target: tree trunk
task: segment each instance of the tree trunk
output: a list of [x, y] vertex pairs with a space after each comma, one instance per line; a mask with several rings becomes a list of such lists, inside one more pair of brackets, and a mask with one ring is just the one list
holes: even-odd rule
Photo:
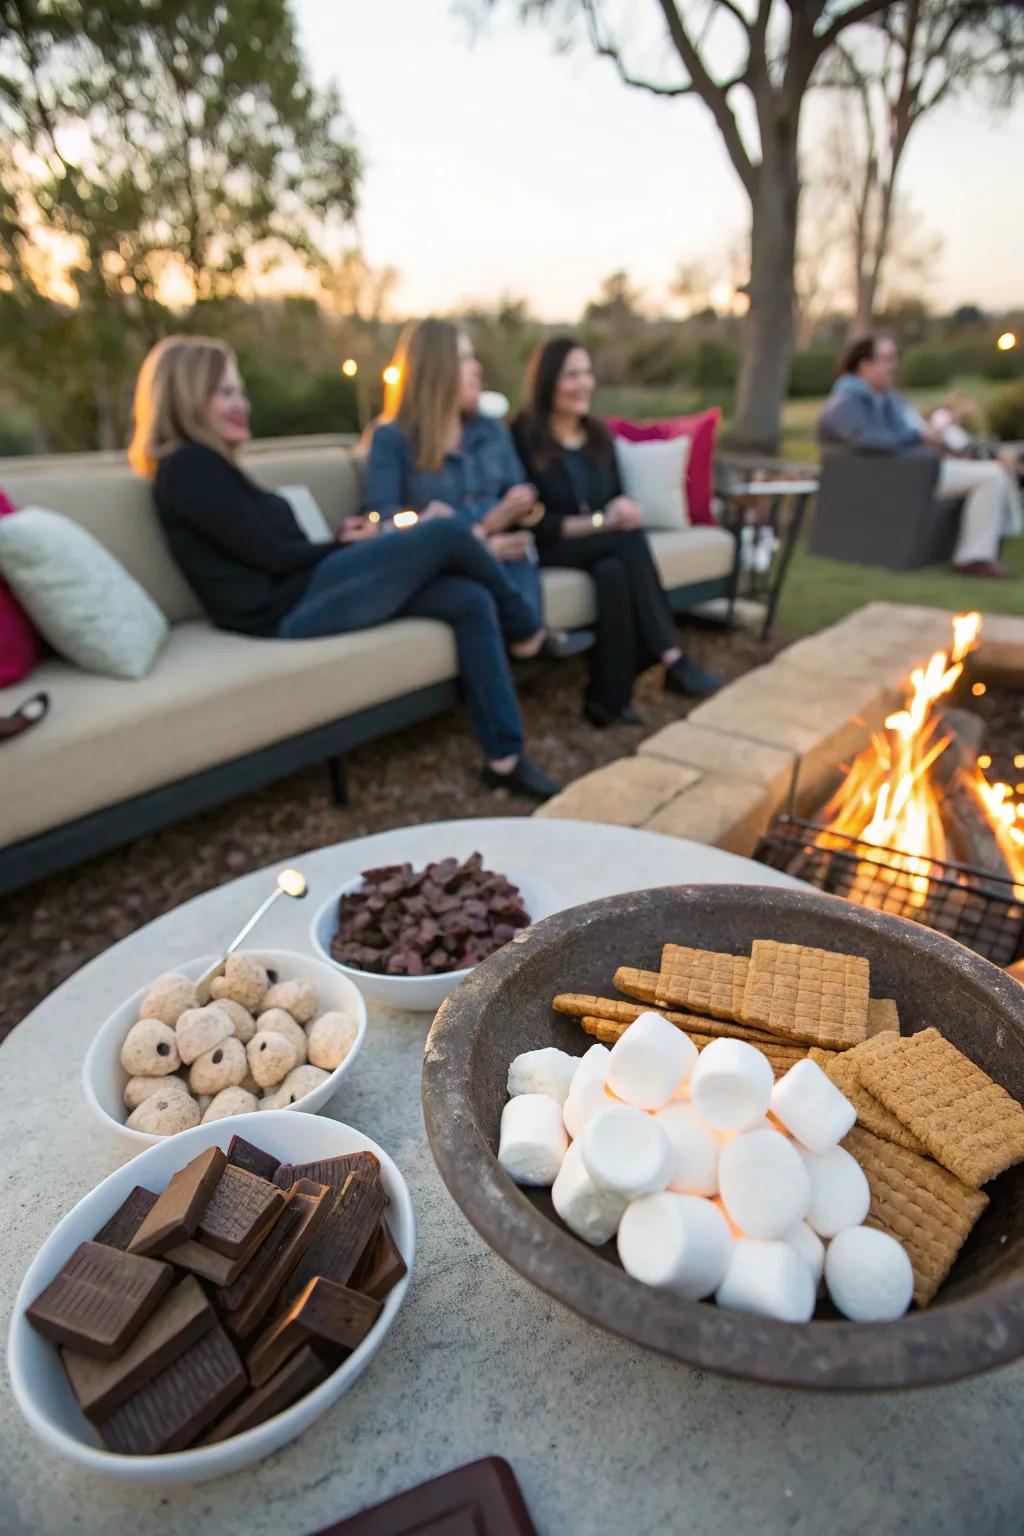
[[750, 306], [745, 325], [736, 414], [731, 436], [736, 446], [748, 451], [774, 453], [778, 445], [782, 408], [787, 392], [795, 328], [795, 252], [798, 190], [795, 136], [792, 143], [782, 141], [766, 152], [758, 172], [752, 212]]

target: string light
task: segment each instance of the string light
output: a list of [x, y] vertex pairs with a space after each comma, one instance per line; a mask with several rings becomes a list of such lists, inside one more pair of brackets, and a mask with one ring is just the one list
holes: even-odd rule
[[382, 377], [385, 384], [390, 385], [398, 384], [400, 377], [400, 369], [395, 365], [389, 365], [383, 371]]
[[356, 376], [358, 372], [358, 362], [353, 358], [349, 357], [344, 360], [341, 365], [341, 373], [348, 378], [352, 378]]
[[977, 682], [972, 685], [971, 693], [976, 697], [981, 697], [987, 692], [987, 688], [985, 684], [981, 682]]

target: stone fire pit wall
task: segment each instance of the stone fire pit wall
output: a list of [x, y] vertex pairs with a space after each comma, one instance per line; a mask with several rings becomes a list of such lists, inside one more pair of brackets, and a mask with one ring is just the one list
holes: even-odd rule
[[[797, 809], [804, 814], [816, 812], [834, 788], [840, 766], [849, 762], [904, 698], [909, 672], [951, 644], [951, 614], [943, 610], [879, 602], [866, 605], [817, 635], [794, 643], [771, 662], [739, 678], [689, 714], [643, 741], [636, 752], [581, 777], [534, 813], [539, 816], [629, 825], [749, 855], [763, 831], [787, 801], [794, 762], [800, 760]], [[981, 674], [1024, 681], [1024, 618], [986, 617], [981, 645], [972, 663]]]

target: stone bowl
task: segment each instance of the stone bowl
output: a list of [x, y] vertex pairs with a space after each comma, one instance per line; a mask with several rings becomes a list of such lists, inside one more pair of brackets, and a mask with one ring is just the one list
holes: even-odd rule
[[497, 1164], [496, 1151], [509, 1062], [521, 1051], [553, 1045], [580, 1056], [592, 1042], [573, 1018], [553, 1013], [549, 1000], [563, 990], [614, 996], [612, 977], [619, 964], [658, 970], [662, 944], [668, 940], [714, 950], [746, 954], [757, 937], [866, 955], [871, 962], [873, 995], [897, 999], [905, 1035], [933, 1025], [1019, 1100], [1024, 1103], [1024, 987], [961, 945], [926, 928], [816, 893], [727, 885], [669, 887], [612, 897], [562, 912], [542, 922], [481, 965], [442, 1005], [427, 1041], [422, 1099], [431, 1150], [452, 1196], [489, 1245], [527, 1279], [593, 1323], [697, 1368], [776, 1385], [833, 1390], [897, 1389], [956, 1380], [1024, 1355], [1024, 1164], [1004, 1174], [987, 1188], [991, 1200], [932, 1305], [892, 1323], [870, 1325], [823, 1317], [801, 1326], [720, 1309], [710, 1302], [687, 1303], [629, 1278], [618, 1263], [613, 1243], [595, 1251], [576, 1238], [555, 1216], [548, 1191], [520, 1189]]

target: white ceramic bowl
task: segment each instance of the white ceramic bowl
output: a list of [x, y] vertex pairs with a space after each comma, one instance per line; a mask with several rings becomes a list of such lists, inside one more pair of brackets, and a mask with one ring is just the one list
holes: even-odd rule
[[[134, 1153], [157, 1142], [173, 1139], [144, 1133], [126, 1126], [127, 1112], [122, 1097], [129, 1075], [120, 1064], [120, 1053], [125, 1037], [137, 1019], [139, 1007], [150, 984], [131, 996], [105, 1021], [92, 1042], [83, 1065], [83, 1086], [86, 1099], [100, 1122]], [[307, 980], [317, 992], [319, 1011], [342, 1010], [358, 1021], [358, 1035], [348, 1055], [325, 1082], [287, 1108], [305, 1113], [316, 1113], [333, 1097], [358, 1056], [366, 1031], [366, 1008], [360, 991], [332, 964], [291, 951], [247, 948], [240, 952], [253, 956], [282, 980]], [[165, 968], [198, 980], [218, 958], [214, 954]]]
[[[360, 874], [340, 886], [315, 914], [310, 931], [311, 945], [324, 960], [352, 982], [366, 996], [394, 1009], [417, 1012], [435, 1012], [447, 996], [471, 971], [471, 967], [436, 975], [416, 977], [380, 975], [338, 962], [331, 956], [331, 943], [338, 930], [338, 904], [343, 895], [360, 888], [363, 882]], [[551, 915], [564, 908], [565, 902], [548, 883], [532, 875], [520, 876], [516, 871], [505, 870], [506, 878], [519, 889], [525, 909], [533, 922]]]
[[[392, 1159], [374, 1142], [355, 1129], [335, 1121], [281, 1110], [233, 1117], [164, 1138], [105, 1179], [64, 1217], [46, 1240], [27, 1271], [15, 1301], [8, 1342], [8, 1367], [15, 1400], [30, 1426], [47, 1447], [88, 1470], [128, 1483], [155, 1485], [193, 1484], [221, 1477], [262, 1460], [297, 1437], [350, 1387], [367, 1367], [395, 1320], [409, 1284], [415, 1249], [415, 1220], [407, 1185]], [[159, 1456], [129, 1456], [109, 1451], [79, 1409], [54, 1346], [39, 1334], [25, 1318], [25, 1309], [57, 1273], [79, 1243], [95, 1235], [137, 1184], [161, 1193], [175, 1171], [213, 1144], [225, 1148], [237, 1133], [284, 1161], [305, 1162], [368, 1150], [380, 1158], [382, 1186], [391, 1201], [386, 1219], [409, 1272], [388, 1295], [379, 1319], [361, 1345], [319, 1386], [277, 1416], [223, 1443]]]

